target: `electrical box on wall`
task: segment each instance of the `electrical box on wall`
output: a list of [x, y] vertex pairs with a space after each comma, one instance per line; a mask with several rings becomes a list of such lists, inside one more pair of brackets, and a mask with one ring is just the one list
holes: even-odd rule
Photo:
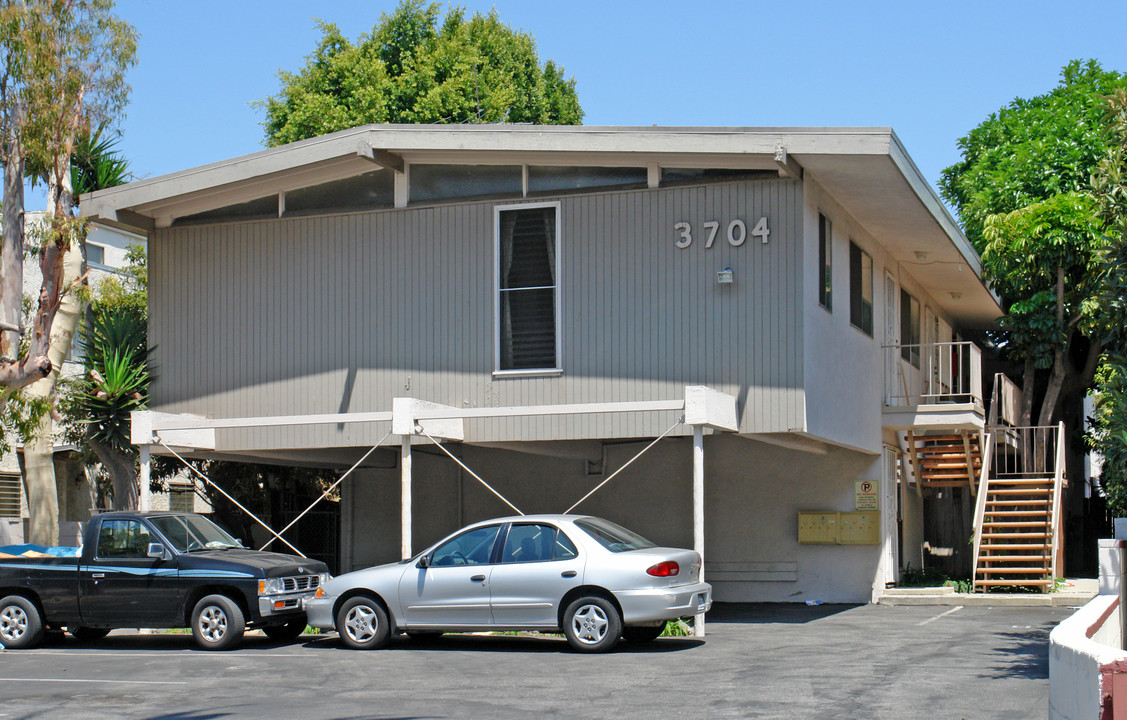
[[875, 511], [840, 512], [838, 542], [840, 544], [880, 544], [880, 527], [879, 512]]
[[827, 511], [823, 512], [799, 512], [798, 517], [798, 538], [800, 543], [815, 544], [836, 544], [838, 540], [839, 513], [835, 511]]

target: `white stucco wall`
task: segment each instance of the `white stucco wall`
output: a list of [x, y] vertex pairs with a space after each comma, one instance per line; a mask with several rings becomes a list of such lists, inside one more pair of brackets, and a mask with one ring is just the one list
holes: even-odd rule
[[[1111, 690], [1102, 688], [1102, 667], [1109, 664], [1119, 663], [1127, 669], [1127, 652], [1122, 650], [1122, 630], [1121, 615], [1118, 608], [1119, 597], [1115, 595], [1099, 595], [1057, 626], [1050, 634], [1049, 670], [1050, 678], [1049, 720], [1098, 720], [1101, 716], [1103, 692]], [[1092, 638], [1087, 635], [1094, 630]]]
[[[707, 562], [794, 564], [797, 578], [789, 581], [713, 581], [716, 601], [802, 602], [808, 600], [867, 603], [883, 577], [879, 577], [880, 545], [808, 545], [797, 543], [797, 513], [806, 510], [854, 510], [854, 479], [878, 477], [879, 457], [832, 447], [822, 454], [791, 450], [736, 436], [706, 436], [706, 517], [705, 558]], [[693, 546], [691, 439], [677, 438], [663, 441], [574, 511], [606, 517], [640, 533], [660, 545]], [[456, 448], [464, 462], [526, 513], [562, 512], [607, 476], [584, 474], [585, 461], [469, 446]], [[514, 513], [434, 448], [415, 447], [413, 457], [414, 550], [419, 551], [466, 523]], [[357, 568], [399, 559], [399, 471], [395, 468], [362, 471], [344, 487], [345, 552], [342, 568]], [[607, 444], [606, 466], [608, 475], [634, 456], [646, 443]], [[351, 563], [347, 546], [352, 543]]]
[[[881, 411], [885, 400], [885, 353], [882, 347], [899, 341], [899, 290], [904, 289], [920, 302], [921, 343], [933, 338], [922, 326], [928, 310], [941, 320], [936, 342], [952, 341], [951, 318], [941, 311], [933, 298], [922, 290], [912, 271], [926, 272], [926, 262], [910, 263], [896, 260], [831, 197], [822, 190], [815, 177], [808, 174], [805, 181], [803, 236], [803, 284], [804, 350], [807, 432], [831, 441], [875, 452], [889, 439], [883, 435]], [[851, 325], [849, 299], [849, 244], [852, 240], [873, 259], [873, 337]], [[832, 222], [832, 313], [819, 303], [820, 269], [819, 260], [819, 212]], [[891, 275], [895, 284], [894, 315], [887, 317], [886, 275]], [[919, 370], [909, 367], [908, 372], [918, 375]]]

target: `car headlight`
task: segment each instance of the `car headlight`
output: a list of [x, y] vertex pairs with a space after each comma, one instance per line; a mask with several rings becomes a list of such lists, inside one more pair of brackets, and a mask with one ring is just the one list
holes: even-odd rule
[[259, 595], [266, 595], [277, 594], [283, 592], [282, 583], [282, 578], [267, 578], [259, 581], [258, 586]]

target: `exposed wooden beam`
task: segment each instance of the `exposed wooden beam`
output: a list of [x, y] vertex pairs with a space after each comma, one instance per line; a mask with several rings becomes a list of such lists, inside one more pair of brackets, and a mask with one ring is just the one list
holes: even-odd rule
[[802, 179], [803, 170], [800, 164], [788, 155], [786, 147], [782, 145], [775, 146], [774, 160], [778, 168], [780, 177], [790, 177], [797, 180]]
[[358, 144], [357, 155], [360, 157], [401, 174], [404, 172], [404, 161], [402, 157], [386, 150], [375, 148], [366, 142], [362, 141]]

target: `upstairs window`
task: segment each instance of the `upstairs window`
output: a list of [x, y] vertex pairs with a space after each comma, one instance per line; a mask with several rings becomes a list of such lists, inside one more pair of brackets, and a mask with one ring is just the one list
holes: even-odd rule
[[851, 241], [849, 246], [850, 254], [850, 318], [853, 325], [871, 337], [873, 333], [873, 264], [871, 256]]
[[916, 368], [920, 368], [920, 347], [921, 337], [920, 306], [918, 300], [901, 288], [900, 295], [900, 332], [902, 347], [902, 358]]
[[497, 207], [497, 332], [496, 367], [498, 371], [551, 371], [560, 369], [558, 350], [558, 262], [557, 243], [559, 203]]
[[828, 310], [832, 310], [832, 225], [829, 219], [819, 213], [819, 300], [820, 304]]

